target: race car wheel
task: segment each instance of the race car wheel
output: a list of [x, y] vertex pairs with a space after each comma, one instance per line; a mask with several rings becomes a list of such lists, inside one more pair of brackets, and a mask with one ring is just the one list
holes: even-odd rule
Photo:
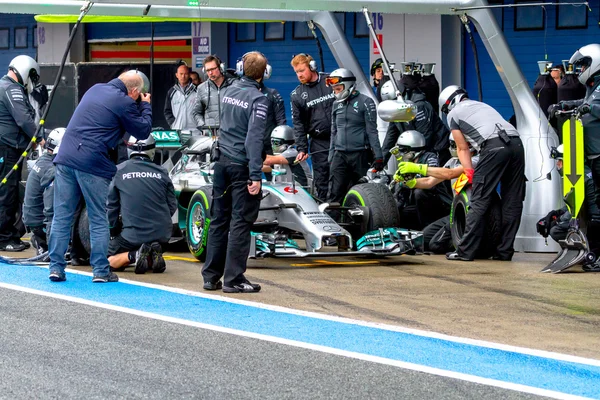
[[89, 254], [91, 254], [91, 245], [89, 224], [89, 220], [88, 216], [87, 207], [83, 207], [80, 214], [75, 226], [76, 228], [74, 234], [73, 241], [78, 248], [83, 249]]
[[368, 220], [361, 228], [358, 233], [359, 237], [354, 239], [356, 240], [368, 232], [379, 228], [400, 226], [400, 218], [396, 203], [391, 192], [386, 185], [375, 183], [366, 183], [353, 186], [346, 195], [343, 202], [344, 207], [360, 206], [368, 208], [369, 213]]
[[188, 209], [186, 219], [186, 238], [189, 250], [198, 260], [204, 262], [206, 258], [206, 249], [208, 237], [208, 230], [210, 223], [210, 206], [212, 199], [212, 188], [209, 186], [203, 186], [198, 189], [191, 198]]
[[[501, 229], [502, 218], [501, 203], [499, 196], [495, 193], [490, 206], [485, 218], [485, 229], [478, 252], [476, 254], [476, 258], [488, 258], [494, 255], [497, 248], [501, 241], [502, 234]], [[466, 218], [470, 205], [470, 190], [464, 190], [454, 197], [451, 210], [450, 219], [452, 242], [456, 249], [465, 233]]]

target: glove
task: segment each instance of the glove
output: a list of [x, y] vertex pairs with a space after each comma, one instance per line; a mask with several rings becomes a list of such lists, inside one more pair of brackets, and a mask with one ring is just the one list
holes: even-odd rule
[[464, 173], [467, 178], [469, 183], [472, 184], [473, 182], [474, 173], [474, 169], [470, 168], [465, 168], [464, 171]]
[[383, 159], [378, 159], [376, 160], [375, 160], [372, 166], [372, 168], [376, 171], [381, 171], [385, 168], [384, 167]]
[[591, 109], [590, 105], [585, 103], [584, 103], [577, 108], [577, 114], [579, 114], [579, 116], [582, 116], [586, 114], [590, 113]]
[[403, 185], [409, 188], [409, 189], [413, 189], [416, 185], [417, 181], [416, 178], [414, 178], [407, 181], [404, 181]]
[[407, 174], [411, 173], [418, 174], [424, 176], [428, 175], [427, 174], [428, 168], [428, 164], [419, 164], [408, 162], [402, 162], [399, 164], [398, 171], [402, 174]]
[[549, 106], [547, 110], [548, 114], [548, 117], [551, 119], [555, 117], [557, 112], [563, 110], [563, 107], [561, 103], [557, 103], [559, 104], [553, 104]]

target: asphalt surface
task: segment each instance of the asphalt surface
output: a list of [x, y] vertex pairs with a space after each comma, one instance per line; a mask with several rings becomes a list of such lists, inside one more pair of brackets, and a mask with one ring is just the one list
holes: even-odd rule
[[374, 399], [394, 398], [417, 399], [532, 399], [536, 396], [329, 354], [141, 317], [2, 288], [0, 292], [0, 363], [0, 398], [12, 399], [131, 398], [274, 399]]

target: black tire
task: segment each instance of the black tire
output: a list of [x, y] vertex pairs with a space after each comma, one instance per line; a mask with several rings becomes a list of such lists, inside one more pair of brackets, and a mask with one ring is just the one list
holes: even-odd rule
[[353, 186], [346, 195], [343, 202], [343, 206], [349, 207], [354, 206], [360, 206], [368, 208], [369, 212], [369, 218], [359, 231], [359, 237], [354, 239], [356, 240], [368, 232], [379, 228], [400, 226], [400, 216], [393, 195], [387, 186], [379, 183], [365, 183]]
[[[494, 255], [501, 241], [502, 234], [501, 229], [502, 218], [501, 203], [499, 196], [494, 194], [490, 207], [485, 217], [485, 229], [479, 250], [476, 254], [476, 258], [486, 259]], [[462, 191], [454, 197], [451, 210], [450, 219], [452, 242], [455, 248], [457, 248], [464, 234], [466, 222], [466, 216], [470, 207], [470, 188]]]
[[75, 230], [73, 240], [73, 245], [78, 247], [79, 249], [83, 249], [88, 253], [86, 254], [91, 254], [91, 245], [89, 225], [89, 219], [87, 211], [87, 207], [83, 207], [83, 208], [75, 225]]
[[189, 250], [194, 257], [203, 263], [206, 259], [206, 248], [208, 237], [208, 230], [210, 223], [210, 207], [212, 200], [212, 188], [209, 186], [202, 186], [195, 192], [190, 201], [186, 217], [186, 240]]

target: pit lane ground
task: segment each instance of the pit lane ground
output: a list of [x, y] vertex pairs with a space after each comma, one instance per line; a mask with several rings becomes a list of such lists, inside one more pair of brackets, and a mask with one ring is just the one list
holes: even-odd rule
[[[453, 372], [449, 375], [463, 374], [549, 390], [572, 395], [600, 398], [600, 280], [600, 274], [579, 272], [578, 268], [569, 273], [554, 275], [538, 273], [540, 269], [553, 258], [553, 254], [517, 254], [513, 262], [479, 261], [469, 263], [449, 262], [442, 256], [405, 256], [380, 260], [359, 258], [319, 259], [267, 259], [250, 261], [247, 278], [264, 286], [259, 294], [233, 295], [202, 291], [201, 266], [186, 251], [166, 253], [167, 271], [163, 274], [134, 275], [133, 271], [120, 272], [121, 279], [144, 283], [124, 298], [125, 304], [117, 302], [111, 306], [125, 307], [138, 297], [143, 303], [144, 290], [164, 290], [145, 285], [154, 284], [173, 288], [166, 293], [186, 295], [186, 291], [201, 292], [195, 304], [186, 306], [180, 298], [172, 304], [183, 304], [181, 312], [175, 318], [184, 318], [193, 309], [212, 309], [217, 304], [214, 312], [223, 316], [239, 314], [238, 306], [243, 308], [242, 318], [262, 318], [267, 330], [251, 330], [253, 335], [268, 335], [318, 346], [335, 347], [339, 343], [338, 351], [355, 353], [355, 347], [345, 347], [347, 341], [368, 342], [358, 353], [373, 357], [391, 358], [425, 367], [419, 371], [431, 372], [426, 368]], [[31, 267], [35, 277], [21, 276], [23, 269], [11, 266], [0, 271], [0, 284], [61, 296], [83, 298], [87, 301], [106, 303], [105, 295], [121, 293], [109, 285], [98, 288], [90, 284], [88, 275], [69, 274], [69, 286], [63, 294], [46, 280], [47, 271]], [[310, 320], [271, 320], [269, 315], [254, 315], [256, 302], [262, 312], [281, 312], [280, 306], [295, 310], [292, 314]], [[520, 381], [510, 374], [531, 375], [519, 357], [531, 360], [539, 357], [543, 365], [534, 373], [539, 381]], [[490, 345], [479, 341], [495, 342], [490, 346], [495, 350], [508, 351], [512, 356], [504, 360], [480, 358], [480, 352], [473, 353], [471, 345], [489, 352]], [[302, 335], [289, 337], [282, 331], [293, 327], [294, 332], [305, 329], [312, 335], [323, 334], [324, 338], [312, 340]], [[238, 331], [241, 326], [229, 326], [224, 321], [204, 320], [202, 315], [200, 322]], [[438, 339], [452, 347], [432, 347], [422, 342], [423, 338]], [[383, 332], [373, 323], [382, 323], [384, 332], [408, 336], [398, 342], [398, 337], [377, 336]], [[348, 330], [342, 317], [352, 319], [351, 326], [365, 328]], [[474, 366], [474, 371], [452, 367], [462, 363]], [[412, 348], [410, 355], [394, 354]], [[77, 271], [90, 272], [89, 267], [79, 267]], [[566, 369], [552, 363], [569, 363]], [[424, 392], [415, 392], [416, 398], [424, 398]], [[491, 376], [475, 371], [491, 370]], [[556, 357], [543, 351], [561, 353]], [[564, 378], [565, 386], [555, 385]], [[102, 294], [90, 293], [90, 288]], [[452, 335], [456, 340], [441, 335]], [[30, 252], [17, 255], [26, 257]], [[312, 311], [321, 315], [306, 314]]]

